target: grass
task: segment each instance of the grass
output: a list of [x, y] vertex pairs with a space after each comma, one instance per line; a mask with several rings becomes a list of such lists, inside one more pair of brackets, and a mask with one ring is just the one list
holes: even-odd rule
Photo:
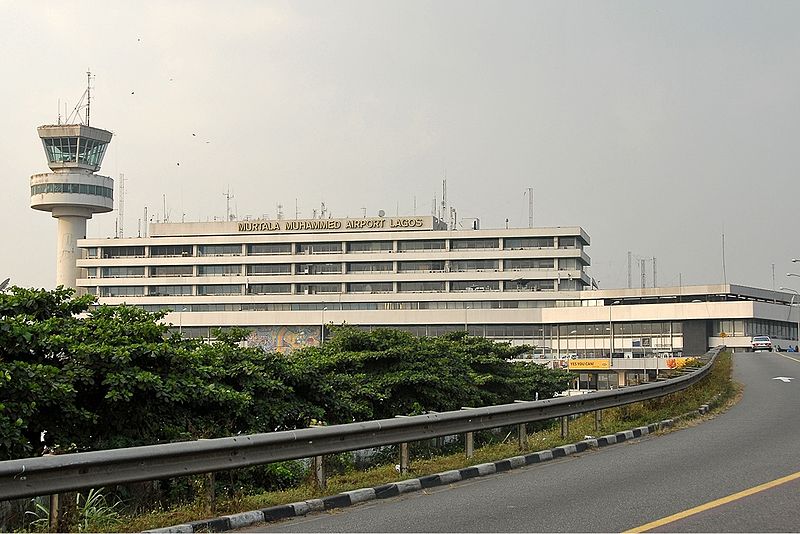
[[[595, 430], [593, 413], [586, 414], [570, 422], [568, 438], [560, 438], [560, 428], [552, 428], [529, 434], [524, 450], [519, 448], [513, 433], [506, 442], [487, 445], [476, 449], [473, 458], [466, 458], [463, 452], [425, 459], [412, 459], [409, 473], [402, 475], [397, 474], [394, 464], [376, 467], [365, 471], [351, 471], [329, 477], [327, 490], [319, 491], [310, 481], [298, 487], [278, 492], [249, 495], [218, 501], [213, 512], [207, 506], [197, 502], [168, 510], [158, 510], [135, 516], [120, 516], [113, 532], [133, 532], [194, 521], [199, 519], [236, 513], [312, 499], [343, 492], [446, 471], [499, 460], [525, 453], [543, 450], [583, 440], [586, 435], [604, 435], [645, 425], [693, 411], [713, 398], [719, 399], [719, 407], [711, 413], [723, 410], [735, 401], [740, 388], [731, 380], [731, 353], [721, 353], [710, 374], [699, 383], [683, 391], [661, 398], [602, 411], [601, 429]], [[101, 524], [96, 531], [104, 531]]]

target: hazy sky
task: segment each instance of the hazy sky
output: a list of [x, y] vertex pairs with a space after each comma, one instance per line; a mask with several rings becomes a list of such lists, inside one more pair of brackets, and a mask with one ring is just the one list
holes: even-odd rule
[[[800, 2], [676, 1], [431, 2], [409, 1], [44, 2], [0, 0], [0, 58], [4, 132], [0, 145], [5, 187], [0, 216], [4, 239], [1, 277], [23, 286], [51, 287], [55, 282], [55, 219], [29, 208], [29, 175], [48, 171], [35, 127], [57, 121], [59, 99], [73, 107], [85, 88], [87, 68], [95, 75], [91, 124], [115, 132], [100, 174], [126, 177], [125, 235], [135, 235], [144, 207], [160, 218], [165, 194], [169, 220], [204, 220], [225, 216], [227, 187], [233, 193], [232, 210], [241, 217], [275, 216], [279, 202], [290, 219], [298, 203], [301, 218], [324, 202], [334, 218], [378, 213], [429, 214], [446, 172], [449, 200], [461, 218], [480, 217], [483, 227], [528, 226], [527, 187], [534, 187], [536, 226], [581, 225], [592, 238], [590, 271], [604, 289], [627, 285], [627, 251], [636, 259], [657, 257], [658, 285], [721, 283], [723, 231], [728, 282], [771, 288], [774, 262], [777, 286], [800, 284], [784, 276], [800, 253], [798, 236], [800, 135]], [[88, 236], [113, 236], [117, 212], [95, 216], [88, 224]], [[633, 264], [634, 287], [640, 285], [638, 263]]]

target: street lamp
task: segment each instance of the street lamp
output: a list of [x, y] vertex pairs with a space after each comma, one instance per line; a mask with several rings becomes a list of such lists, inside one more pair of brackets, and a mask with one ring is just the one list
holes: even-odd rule
[[188, 308], [186, 307], [182, 307], [182, 308], [179, 312], [179, 335], [183, 336], [182, 335], [182, 314], [184, 311], [188, 311]]
[[327, 309], [327, 307], [323, 307], [321, 311], [322, 311], [321, 330], [320, 344], [321, 346], [324, 342], [325, 330], [325, 321], [324, 316]]
[[[800, 292], [791, 288], [781, 287], [779, 290], [792, 292], [793, 294], [792, 298], [790, 302], [790, 309], [789, 314], [791, 314], [791, 307], [795, 306], [794, 299], [795, 301], [795, 296], [800, 296]], [[798, 325], [798, 344], [800, 344], [800, 309], [798, 312], [797, 327]], [[800, 302], [798, 302], [798, 306], [800, 306]], [[791, 260], [794, 261], [796, 260]]]

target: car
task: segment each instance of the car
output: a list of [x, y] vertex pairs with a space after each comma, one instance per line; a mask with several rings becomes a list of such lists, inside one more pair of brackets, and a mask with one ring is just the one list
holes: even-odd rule
[[754, 336], [752, 339], [752, 349], [755, 353], [755, 351], [765, 350], [771, 352], [773, 349], [771, 338], [768, 336]]

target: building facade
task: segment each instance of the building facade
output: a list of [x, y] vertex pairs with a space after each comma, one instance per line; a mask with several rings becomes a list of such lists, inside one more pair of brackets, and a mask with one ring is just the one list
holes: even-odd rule
[[[797, 339], [797, 311], [789, 306], [791, 295], [730, 284], [668, 288], [597, 290], [587, 273], [589, 237], [581, 227], [448, 230], [434, 216], [346, 219], [274, 220], [150, 224], [148, 237], [80, 240], [78, 290], [97, 295], [102, 304], [128, 303], [150, 310], [171, 309], [166, 319], [187, 335], [210, 337], [214, 328], [238, 326], [252, 330], [250, 342], [279, 352], [324, 340], [325, 325], [346, 323], [363, 328], [392, 327], [423, 335], [436, 335], [455, 330], [517, 344], [533, 345], [530, 358], [554, 365], [583, 367], [587, 387], [610, 387], [634, 380], [648, 367], [656, 372], [667, 360], [705, 352], [708, 347], [723, 344], [742, 350], [749, 348], [752, 335], [767, 334], [783, 347]], [[595, 360], [597, 369], [584, 367]]]

